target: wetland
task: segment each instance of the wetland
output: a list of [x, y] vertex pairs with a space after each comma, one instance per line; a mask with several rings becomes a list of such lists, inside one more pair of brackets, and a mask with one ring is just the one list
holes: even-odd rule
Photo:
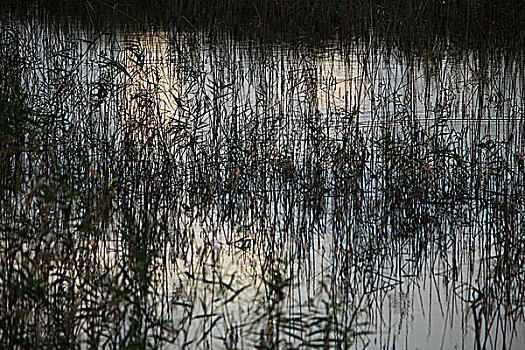
[[521, 2], [426, 2], [370, 1], [368, 5], [350, 1], [266, 1], [156, 2], [86, 2], [91, 6], [42, 0], [36, 6], [22, 1], [0, 12], [0, 346], [5, 348], [304, 349], [316, 348], [397, 349], [525, 349], [525, 112], [524, 9]]

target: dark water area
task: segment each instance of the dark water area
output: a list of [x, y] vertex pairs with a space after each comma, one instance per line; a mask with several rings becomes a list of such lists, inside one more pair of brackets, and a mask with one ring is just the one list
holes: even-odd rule
[[483, 46], [455, 45], [453, 40], [430, 40], [431, 45], [415, 45], [369, 31], [363, 35], [312, 40], [267, 40], [225, 31], [164, 27], [103, 29], [38, 17], [3, 16], [0, 35], [0, 347], [284, 349], [293, 348], [442, 349], [525, 348], [525, 70], [523, 50], [519, 45]]

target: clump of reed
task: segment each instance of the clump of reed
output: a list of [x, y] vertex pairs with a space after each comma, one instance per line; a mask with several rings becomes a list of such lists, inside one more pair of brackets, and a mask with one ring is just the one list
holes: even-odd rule
[[523, 42], [525, 10], [523, 3], [519, 0], [494, 2], [486, 0], [450, 1], [433, 0], [422, 3], [415, 1], [387, 0], [361, 1], [326, 0], [305, 1], [291, 0], [274, 1], [266, 0], [246, 1], [240, 0], [222, 1], [189, 1], [169, 0], [155, 1], [117, 0], [80, 3], [74, 1], [58, 2], [51, 0], [41, 0], [36, 2], [16, 1], [8, 9], [13, 13], [23, 16], [34, 11], [55, 13], [62, 18], [72, 18], [104, 28], [108, 23], [147, 27], [151, 25], [174, 25], [186, 28], [198, 28], [206, 30], [218, 27], [230, 29], [236, 32], [252, 31], [269, 38], [303, 37], [330, 37], [336, 34], [349, 35], [367, 33], [371, 31], [397, 41], [430, 46], [438, 37], [440, 42], [454, 42], [459, 45], [482, 45], [488, 42], [515, 43], [519, 46]]

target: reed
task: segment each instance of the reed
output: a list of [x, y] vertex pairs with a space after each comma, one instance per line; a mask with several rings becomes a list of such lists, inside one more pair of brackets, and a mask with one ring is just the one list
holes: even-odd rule
[[350, 36], [366, 33], [372, 30], [378, 34], [384, 34], [385, 38], [421, 45], [436, 40], [471, 46], [494, 42], [523, 44], [525, 7], [520, 0], [504, 1], [472, 0], [464, 1], [443, 1], [433, 0], [422, 3], [415, 1], [385, 0], [360, 1], [326, 0], [305, 1], [291, 0], [274, 1], [264, 0], [248, 1], [240, 0], [186, 1], [172, 0], [150, 1], [136, 1], [98, 0], [81, 3], [70, 1], [38, 0], [40, 1], [16, 1], [6, 8], [9, 12], [22, 17], [34, 12], [47, 13], [62, 19], [72, 19], [104, 29], [108, 23], [129, 26], [171, 25], [189, 29], [197, 28], [205, 30], [218, 27], [238, 33], [247, 32], [255, 33], [265, 38], [315, 38], [332, 37], [336, 35]]
[[[429, 25], [427, 36], [444, 35], [453, 39], [457, 28], [468, 28], [468, 37], [478, 41], [476, 28], [499, 16], [519, 24], [520, 3], [507, 2], [499, 7], [483, 2], [411, 2], [254, 2], [169, 3], [162, 14], [159, 1], [140, 14], [133, 3], [65, 2], [65, 14], [89, 21], [122, 12], [151, 24], [167, 13], [198, 28], [211, 25], [212, 30], [119, 30], [119, 20], [103, 24], [113, 29], [105, 31], [41, 15], [21, 22], [19, 17], [3, 16], [0, 38], [0, 268], [0, 343], [2, 347], [257, 348], [341, 348], [366, 347], [384, 322], [377, 314], [392, 293], [413, 293], [421, 279], [432, 278], [440, 291], [465, 307], [465, 330], [478, 348], [510, 344], [523, 321], [525, 196], [523, 51], [516, 48], [447, 46], [411, 46], [395, 37], [404, 29], [409, 37]], [[361, 32], [373, 27], [375, 34], [319, 44], [316, 40], [259, 43], [216, 28], [254, 28], [292, 30], [303, 35], [325, 28], [345, 31], [347, 22]], [[504, 39], [506, 33], [493, 23], [488, 30]], [[21, 14], [26, 4], [18, 1], [16, 11]], [[43, 1], [43, 8], [59, 5]], [[394, 7], [398, 13], [388, 22]]]

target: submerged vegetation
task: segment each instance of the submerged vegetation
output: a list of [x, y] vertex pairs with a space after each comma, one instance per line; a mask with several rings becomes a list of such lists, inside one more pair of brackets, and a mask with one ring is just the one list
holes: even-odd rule
[[[156, 1], [139, 11], [137, 2], [61, 2], [41, 0], [36, 8], [20, 0], [1, 18], [0, 45], [0, 348], [106, 347], [117, 348], [374, 348], [409, 347], [520, 348], [525, 342], [525, 69], [522, 43], [525, 16], [522, 1], [282, 1]], [[235, 32], [247, 28], [274, 38], [293, 32], [296, 40], [279, 44], [272, 40], [261, 42]], [[309, 41], [314, 34], [342, 34], [338, 40]], [[420, 339], [411, 321], [429, 324]], [[49, 17], [45, 10], [63, 8], [63, 13]], [[125, 27], [136, 21], [147, 27]], [[120, 13], [117, 23], [107, 21]]]

